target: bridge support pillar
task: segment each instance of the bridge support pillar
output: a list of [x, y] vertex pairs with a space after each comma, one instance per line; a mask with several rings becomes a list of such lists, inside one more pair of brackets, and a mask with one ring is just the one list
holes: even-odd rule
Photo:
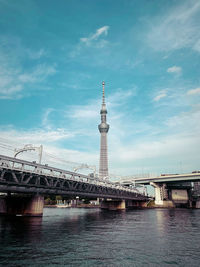
[[119, 210], [124, 210], [126, 209], [126, 205], [125, 200], [103, 200], [101, 203], [101, 209], [112, 210], [110, 211]]
[[0, 214], [3, 215], [7, 215], [34, 216], [41, 216], [43, 215], [44, 197], [39, 195], [29, 196], [14, 195], [10, 195], [0, 199]]
[[126, 207], [131, 209], [138, 208], [143, 208], [147, 207], [147, 202], [145, 201], [141, 201], [131, 200], [127, 200], [126, 203]]
[[199, 209], [200, 209], [200, 200], [196, 201], [196, 208]]
[[160, 185], [156, 183], [151, 182], [150, 185], [152, 185], [154, 187], [155, 191], [155, 204], [158, 205], [162, 205], [163, 207], [164, 202], [163, 204], [164, 200], [164, 189], [163, 185], [164, 184]]
[[183, 188], [177, 187], [179, 188], [174, 187], [170, 188], [169, 186], [167, 187], [165, 183], [157, 183], [151, 182], [150, 185], [154, 186], [155, 190], [155, 205], [167, 208], [184, 207], [190, 207], [191, 205], [187, 188]]
[[149, 184], [152, 185], [154, 187], [155, 191], [155, 205], [158, 206], [169, 208], [172, 208], [176, 206], [174, 204], [173, 201], [168, 199], [168, 194], [166, 189], [166, 185], [164, 184], [160, 184], [152, 182]]

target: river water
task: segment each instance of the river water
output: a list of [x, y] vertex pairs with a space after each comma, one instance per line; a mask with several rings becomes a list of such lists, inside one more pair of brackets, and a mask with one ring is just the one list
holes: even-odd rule
[[45, 208], [43, 218], [20, 217], [12, 218], [0, 217], [0, 266], [111, 266], [200, 266], [200, 210], [184, 209], [148, 209], [132, 210], [121, 212], [114, 212], [104, 211], [97, 209]]

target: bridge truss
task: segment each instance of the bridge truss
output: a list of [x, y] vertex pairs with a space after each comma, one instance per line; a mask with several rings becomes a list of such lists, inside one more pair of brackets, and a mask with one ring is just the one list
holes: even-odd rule
[[39, 164], [1, 155], [0, 156], [0, 192], [23, 193], [29, 193], [50, 194], [74, 196], [81, 196], [118, 199], [125, 199], [143, 201], [149, 198], [140, 193], [135, 189], [126, 187], [107, 180], [100, 179], [96, 177], [92, 177], [74, 172], [63, 170], [45, 165]]

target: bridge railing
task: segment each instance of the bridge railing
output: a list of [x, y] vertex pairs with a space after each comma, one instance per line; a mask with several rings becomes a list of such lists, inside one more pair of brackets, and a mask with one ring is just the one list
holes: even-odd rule
[[59, 178], [70, 180], [87, 183], [103, 186], [110, 188], [114, 188], [120, 190], [122, 190], [128, 192], [133, 192], [139, 194], [141, 194], [138, 190], [133, 188], [129, 188], [120, 184], [117, 184], [111, 181], [100, 179], [96, 177], [91, 177], [86, 175], [57, 168], [49, 166], [46, 163], [45, 165], [39, 164], [35, 162], [31, 162], [6, 156], [2, 155], [0, 155], [0, 168], [4, 168], [12, 170], [21, 171], [30, 173], [34, 173], [38, 175], [42, 175], [47, 176]]

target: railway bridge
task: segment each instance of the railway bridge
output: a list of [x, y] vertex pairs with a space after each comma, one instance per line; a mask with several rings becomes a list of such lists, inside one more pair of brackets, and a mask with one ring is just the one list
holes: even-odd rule
[[0, 156], [0, 193], [5, 193], [0, 199], [0, 212], [1, 214], [39, 216], [43, 215], [44, 195], [57, 195], [68, 196], [93, 197], [102, 199], [101, 204], [101, 208], [112, 210], [123, 209], [129, 206], [143, 206], [148, 201], [148, 197], [142, 194], [137, 190], [133, 188], [129, 188], [101, 178], [93, 177], [78, 173], [60, 169], [49, 166], [1, 155]]

